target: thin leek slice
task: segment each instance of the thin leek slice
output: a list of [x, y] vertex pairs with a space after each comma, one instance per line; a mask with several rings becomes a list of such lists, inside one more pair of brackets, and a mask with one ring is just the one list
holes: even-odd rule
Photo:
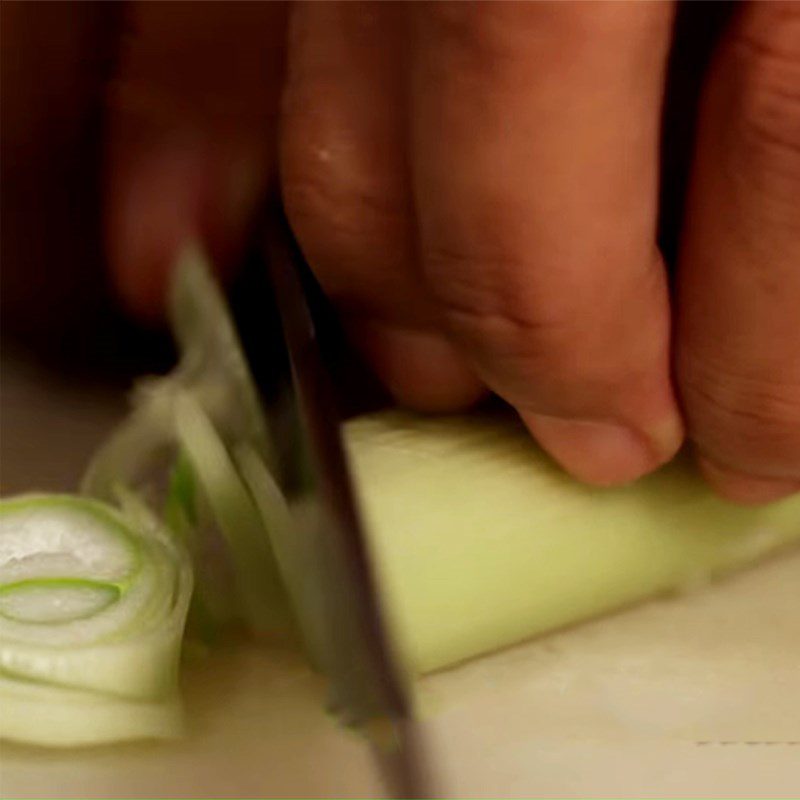
[[265, 455], [271, 452], [267, 424], [234, 327], [223, 296], [213, 277], [206, 255], [193, 244], [185, 250], [175, 267], [170, 302], [172, 330], [180, 352], [180, 363], [169, 375], [141, 380], [133, 394], [133, 412], [96, 454], [83, 477], [82, 492], [108, 501], [113, 495], [113, 486], [123, 483], [141, 490], [141, 484], [151, 479], [161, 460], [174, 461], [176, 397], [188, 391], [212, 420], [216, 429], [224, 439], [253, 441]]
[[262, 518], [228, 451], [213, 424], [193, 395], [183, 392], [176, 400], [176, 420], [178, 437], [228, 546], [227, 552], [233, 564], [235, 581], [240, 606], [251, 633], [285, 632], [290, 624], [285, 592]]
[[346, 426], [346, 439], [389, 615], [405, 662], [416, 672], [428, 672], [659, 594], [704, 582], [721, 573], [746, 564], [800, 538], [800, 496], [760, 508], [744, 508], [721, 501], [701, 481], [688, 461], [679, 459], [657, 473], [626, 488], [597, 490], [578, 484], [553, 465], [518, 424], [479, 417], [421, 418], [397, 412], [356, 419]]
[[188, 247], [176, 266], [170, 304], [173, 332], [181, 354], [178, 366], [169, 375], [142, 381], [134, 395], [132, 413], [94, 457], [82, 481], [82, 492], [113, 503], [120, 486], [130, 488], [164, 510], [165, 521], [191, 554], [198, 579], [191, 617], [193, 628], [208, 640], [229, 624], [242, 621], [252, 633], [280, 633], [286, 628], [288, 615], [278, 573], [258, 513], [229, 456], [229, 448], [240, 445], [252, 446], [271, 465], [273, 457], [267, 423], [230, 315], [204, 255], [195, 247]]
[[236, 619], [239, 613], [235, 596], [231, 590], [234, 580], [229, 568], [227, 555], [224, 551], [224, 541], [214, 525], [212, 513], [202, 492], [190, 462], [185, 453], [181, 451], [171, 473], [164, 513], [165, 522], [169, 528], [186, 547], [191, 556], [195, 575], [195, 586], [187, 624], [188, 633], [208, 643], [216, 639], [222, 628]]
[[195, 246], [191, 246], [184, 253], [176, 268], [170, 306], [173, 333], [181, 353], [180, 366], [169, 378], [181, 384], [181, 389], [188, 389], [213, 421], [223, 438], [254, 441], [263, 453], [271, 452], [268, 425], [228, 307], [203, 253]]
[[317, 505], [312, 501], [291, 511], [284, 495], [261, 457], [250, 446], [242, 445], [235, 451], [234, 456], [239, 472], [253, 499], [259, 512], [265, 533], [268, 537], [275, 555], [278, 568], [290, 600], [293, 618], [298, 622], [308, 657], [317, 668], [325, 661], [327, 637], [322, 627], [326, 617], [322, 605], [325, 601], [317, 582], [320, 554], [314, 550], [314, 538], [311, 534], [316, 528]]
[[196, 478], [185, 453], [180, 452], [170, 475], [170, 483], [164, 510], [165, 521], [170, 528], [188, 548], [191, 553], [196, 547], [196, 528], [198, 524], [197, 491]]

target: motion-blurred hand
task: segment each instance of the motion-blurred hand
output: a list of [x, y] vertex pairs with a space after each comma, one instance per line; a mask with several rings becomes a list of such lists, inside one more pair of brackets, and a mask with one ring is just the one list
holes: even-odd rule
[[375, 370], [401, 402], [423, 409], [448, 410], [469, 406], [490, 389], [514, 405], [534, 436], [567, 469], [582, 480], [603, 485], [630, 481], [673, 457], [688, 431], [708, 480], [723, 494], [746, 503], [767, 501], [800, 490], [800, 3], [743, 3], [719, 42], [704, 84], [674, 292], [657, 246], [660, 128], [675, 9], [672, 3], [323, 3], [294, 4], [283, 76], [284, 7], [277, 4], [134, 4], [119, 62], [109, 129], [109, 245], [118, 285], [132, 307], [146, 314], [158, 309], [174, 252], [191, 235], [201, 234], [222, 264], [233, 264], [255, 205], [272, 174], [281, 91], [279, 167], [288, 212], [312, 267]]

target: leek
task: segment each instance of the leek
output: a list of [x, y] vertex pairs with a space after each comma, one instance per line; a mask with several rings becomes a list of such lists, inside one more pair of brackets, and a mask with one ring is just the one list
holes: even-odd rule
[[[173, 374], [148, 380], [134, 395], [132, 414], [96, 456], [86, 473], [82, 490], [96, 499], [33, 495], [0, 503], [0, 737], [52, 745], [77, 745], [175, 734], [181, 725], [177, 685], [178, 658], [192, 586], [191, 560], [197, 585], [190, 618], [205, 637], [232, 623], [243, 624], [250, 634], [285, 634], [297, 620], [307, 649], [317, 663], [326, 664], [323, 598], [317, 578], [320, 558], [312, 531], [318, 510], [312, 501], [289, 509], [276, 475], [275, 446], [227, 308], [201, 253], [191, 248], [180, 261], [172, 298], [172, 320], [182, 357]], [[513, 418], [493, 416], [423, 418], [390, 410], [346, 423], [344, 437], [389, 626], [404, 666], [412, 673], [426, 673], [663, 593], [697, 585], [800, 540], [800, 496], [762, 508], [739, 508], [714, 497], [685, 457], [627, 488], [597, 490], [576, 483], [554, 466]]]
[[83, 478], [82, 489], [84, 493], [104, 499], [112, 499], [115, 486], [121, 483], [142, 486], [152, 479], [162, 462], [173, 463], [177, 435], [175, 402], [182, 394], [189, 393], [211, 419], [223, 438], [254, 442], [263, 454], [270, 454], [271, 441], [265, 417], [232, 321], [227, 311], [224, 298], [214, 280], [204, 253], [192, 245], [182, 255], [176, 267], [170, 305], [172, 330], [181, 355], [178, 365], [169, 375], [142, 380], [136, 387], [132, 399], [133, 409], [130, 416], [93, 458]]
[[192, 581], [188, 557], [138, 501], [123, 498], [123, 511], [94, 500], [56, 495], [34, 495], [0, 501], [0, 700], [4, 712], [0, 718], [0, 738], [61, 745], [87, 744], [125, 739], [174, 735], [181, 729], [177, 693], [178, 664]]
[[[579, 485], [555, 467], [515, 421], [484, 416], [423, 418], [397, 412], [386, 412], [350, 421], [343, 430], [389, 617], [405, 664], [414, 672], [430, 671], [652, 596], [700, 583], [800, 538], [800, 499], [796, 497], [766, 508], [744, 509], [715, 498], [685, 457], [630, 487], [602, 491]], [[235, 605], [250, 630], [275, 629], [284, 612], [271, 616], [268, 610], [286, 593], [309, 649], [318, 661], [324, 649], [316, 561], [307, 521], [291, 517], [275, 478], [268, 428], [257, 407], [253, 386], [228, 311], [201, 255], [190, 249], [177, 274], [172, 315], [183, 354], [176, 375], [162, 380], [167, 388], [139, 398], [138, 412], [149, 406], [152, 418], [159, 417], [153, 394], [169, 398], [170, 412], [161, 416], [176, 447], [171, 514], [196, 546], [214, 535], [189, 518], [211, 514], [233, 574]], [[209, 558], [194, 556], [201, 596], [213, 582], [206, 577]], [[112, 474], [102, 452], [90, 475]]]
[[358, 419], [346, 425], [346, 441], [397, 646], [408, 668], [418, 673], [428, 672], [668, 591], [691, 588], [800, 539], [800, 495], [762, 508], [743, 508], [718, 499], [704, 484], [688, 459], [682, 458], [628, 487], [598, 490], [577, 483], [553, 464], [515, 421], [489, 417], [423, 418], [392, 411]]
[[284, 633], [289, 623], [289, 614], [283, 587], [277, 578], [277, 567], [261, 515], [215, 427], [194, 397], [187, 392], [176, 398], [176, 429], [188, 460], [204, 491], [221, 533], [226, 540], [227, 548], [234, 570], [234, 580], [242, 616], [252, 634]]
[[271, 470], [275, 459], [268, 424], [226, 303], [203, 252], [193, 244], [184, 251], [175, 269], [170, 301], [171, 325], [180, 354], [178, 365], [169, 375], [142, 380], [133, 392], [131, 414], [94, 456], [82, 480], [82, 493], [113, 502], [120, 485], [131, 490], [163, 510], [164, 522], [191, 553], [198, 584], [190, 613], [191, 628], [209, 641], [227, 626], [240, 625], [251, 634], [285, 636], [292, 624], [280, 575], [256, 506], [232, 462], [231, 447], [250, 446]]

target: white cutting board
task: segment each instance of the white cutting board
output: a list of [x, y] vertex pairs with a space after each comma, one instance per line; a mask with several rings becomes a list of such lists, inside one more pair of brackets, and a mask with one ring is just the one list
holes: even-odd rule
[[[794, 551], [693, 595], [662, 600], [535, 641], [422, 680], [417, 688], [442, 794], [451, 796], [606, 797], [800, 797], [800, 552]], [[190, 734], [170, 744], [143, 744], [81, 752], [48, 751], [5, 745], [0, 750], [0, 793], [7, 797], [110, 797], [377, 796], [381, 787], [362, 741], [338, 728], [323, 713], [324, 686], [292, 653], [250, 648], [191, 660], [184, 672]], [[69, 488], [89, 452], [118, 411], [118, 401], [83, 395], [78, 388], [56, 385], [41, 376], [3, 364], [2, 397], [2, 493], [29, 488]]]

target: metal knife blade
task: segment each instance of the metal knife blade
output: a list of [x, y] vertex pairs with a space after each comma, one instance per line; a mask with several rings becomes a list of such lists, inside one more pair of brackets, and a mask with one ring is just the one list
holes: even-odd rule
[[279, 203], [268, 235], [268, 257], [275, 298], [283, 325], [301, 431], [302, 467], [294, 473], [301, 476], [298, 493], [315, 498], [318, 513], [312, 540], [318, 581], [326, 642], [324, 667], [331, 682], [332, 703], [344, 722], [365, 731], [371, 743], [391, 792], [398, 797], [432, 797], [418, 726], [415, 722], [408, 688], [394, 655], [382, 612], [380, 598], [344, 450], [331, 377], [323, 364], [315, 324], [301, 276], [307, 267]]

